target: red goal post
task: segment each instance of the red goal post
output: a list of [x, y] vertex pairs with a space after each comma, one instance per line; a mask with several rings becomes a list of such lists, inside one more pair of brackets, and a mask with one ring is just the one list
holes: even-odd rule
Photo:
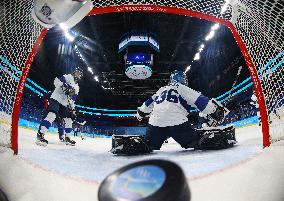
[[[230, 29], [244, 57], [250, 72], [258, 100], [262, 122], [263, 142], [264, 147], [269, 146], [271, 142], [281, 139], [284, 135], [284, 130], [283, 121], [277, 119], [273, 114], [277, 110], [280, 116], [284, 114], [283, 105], [284, 94], [283, 93], [284, 80], [283, 59], [283, 53], [284, 37], [280, 33], [284, 33], [284, 21], [283, 17], [284, 3], [280, 0], [273, 0], [266, 2], [259, 0], [252, 1], [248, 0], [233, 0], [229, 1], [219, 0], [205, 0], [201, 2], [198, 0], [182, 1], [170, 0], [161, 0], [157, 1], [151, 0], [112, 0], [108, 1], [100, 0], [94, 2], [94, 8], [88, 15], [93, 15], [116, 12], [160, 12], [200, 18], [208, 20], [225, 25]], [[33, 4], [32, 0], [23, 1], [19, 0], [4, 0], [1, 7], [0, 24], [1, 31], [0, 34], [1, 48], [0, 53], [0, 92], [1, 96], [0, 103], [0, 146], [5, 146], [13, 149], [16, 154], [18, 151], [18, 124], [21, 101], [23, 90], [30, 68], [33, 59], [36, 54], [37, 50], [47, 31], [33, 21], [30, 15]], [[227, 9], [222, 13], [225, 4]], [[269, 118], [272, 122], [271, 124], [267, 123]]]

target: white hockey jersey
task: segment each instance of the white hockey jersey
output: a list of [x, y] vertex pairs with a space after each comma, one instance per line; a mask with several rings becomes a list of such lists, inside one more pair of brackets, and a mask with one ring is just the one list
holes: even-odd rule
[[[69, 74], [66, 74], [59, 78], [55, 78], [54, 83], [55, 88], [50, 98], [51, 98], [57, 101], [64, 106], [68, 107], [69, 103], [71, 107], [74, 108], [75, 108], [75, 101], [79, 92], [79, 86], [75, 81], [73, 75]], [[70, 87], [74, 89], [75, 93], [73, 96], [68, 98], [68, 97], [63, 90], [62, 87], [65, 83], [66, 84]]]
[[145, 102], [144, 102], [142, 106], [137, 109], [145, 113], [150, 113], [149, 124], [154, 126], [163, 127], [179, 125], [187, 121], [188, 121], [187, 115], [189, 114], [189, 108], [194, 107], [201, 111], [204, 114], [209, 114], [215, 111], [215, 107], [213, 103], [208, 98], [204, 96], [200, 93], [186, 86], [176, 82], [173, 82], [168, 85], [160, 88], [154, 95]]
[[252, 94], [251, 99], [253, 101], [249, 102], [257, 108], [259, 108], [259, 104], [258, 104], [256, 95], [254, 94]]

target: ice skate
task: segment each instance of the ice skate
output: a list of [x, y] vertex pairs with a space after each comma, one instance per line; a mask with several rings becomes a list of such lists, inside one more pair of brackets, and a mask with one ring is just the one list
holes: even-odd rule
[[40, 133], [39, 131], [37, 134], [37, 137], [36, 144], [40, 146], [47, 146], [48, 142], [44, 137], [44, 134]]
[[65, 143], [66, 145], [75, 146], [76, 142], [75, 141], [70, 139], [69, 137], [65, 137]]
[[60, 142], [65, 143], [65, 139], [64, 136], [59, 136], [59, 138]]

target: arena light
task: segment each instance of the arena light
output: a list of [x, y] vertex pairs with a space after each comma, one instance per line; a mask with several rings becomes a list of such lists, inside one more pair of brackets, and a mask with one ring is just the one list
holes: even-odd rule
[[211, 30], [207, 36], [205, 38], [206, 42], [207, 41], [213, 38], [215, 34], [215, 31], [213, 30]]
[[204, 50], [205, 46], [204, 44], [201, 44], [199, 50], [199, 52], [202, 52]]
[[99, 80], [98, 76], [94, 76], [94, 80], [97, 82], [99, 82]]
[[193, 60], [195, 61], [200, 59], [200, 53], [198, 53], [200, 52], [196, 53]]
[[65, 32], [65, 37], [71, 42], [73, 42], [75, 39], [76, 38], [69, 33], [70, 32]]
[[220, 27], [219, 23], [214, 24], [211, 28], [211, 30], [215, 31], [216, 30]]
[[59, 26], [63, 31], [68, 31], [68, 28], [65, 23], [60, 23]]
[[113, 90], [115, 88], [108, 87], [104, 87], [102, 84], [102, 88], [105, 90]]
[[186, 74], [191, 68], [191, 65], [187, 66], [187, 67], [185, 71]]
[[91, 69], [93, 68], [88, 67], [88, 71], [92, 74], [94, 74], [93, 70]]
[[75, 37], [70, 34], [69, 31], [68, 27], [63, 23], [60, 23], [59, 26], [63, 31], [65, 35], [66, 38], [71, 42], [73, 42], [75, 39]]
[[[211, 30], [207, 36], [205, 37], [205, 41], [208, 41], [214, 37], [215, 33], [216, 30], [219, 29], [220, 25], [219, 23], [215, 23], [211, 28]], [[193, 60], [196, 61], [194, 60], [199, 60], [200, 58], [200, 53], [204, 50], [205, 46], [206, 45], [202, 44], [201, 45]], [[223, 14], [226, 10], [229, 4], [229, 1], [231, 0], [226, 0], [221, 10], [221, 14]]]

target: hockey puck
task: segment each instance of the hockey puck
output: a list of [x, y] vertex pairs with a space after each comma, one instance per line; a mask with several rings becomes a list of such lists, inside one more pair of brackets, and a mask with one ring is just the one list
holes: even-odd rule
[[171, 201], [189, 201], [191, 196], [190, 195], [190, 191], [184, 174], [181, 168], [176, 164], [172, 162], [164, 160], [146, 160], [127, 165], [115, 171], [105, 178], [101, 184], [99, 188], [98, 195], [99, 201]]
[[0, 201], [9, 201], [5, 193], [0, 189]]

